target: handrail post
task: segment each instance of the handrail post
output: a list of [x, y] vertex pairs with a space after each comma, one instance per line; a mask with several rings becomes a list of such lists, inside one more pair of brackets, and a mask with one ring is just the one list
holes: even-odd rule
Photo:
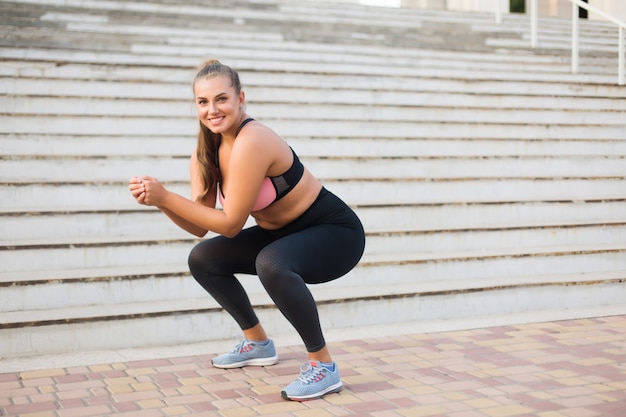
[[536, 48], [538, 43], [537, 37], [538, 38], [537, 30], [538, 22], [537, 23], [538, 17], [538, 7], [537, 0], [531, 0], [530, 3], [531, 25], [531, 47]]
[[[619, 85], [626, 85], [626, 41], [624, 37], [626, 31], [626, 27], [623, 22], [586, 4], [579, 0], [569, 0], [572, 5], [572, 37], [571, 60], [571, 70], [573, 74], [579, 73], [579, 51], [580, 47], [579, 20], [579, 9], [581, 8], [598, 14], [617, 24], [619, 36], [618, 43], [618, 81]], [[530, 0], [530, 13], [531, 47], [534, 48], [538, 46], [538, 0]], [[501, 10], [500, 0], [495, 0], [495, 19], [497, 23], [501, 23]]]
[[624, 29], [621, 25], [619, 28], [619, 43], [618, 41], [619, 46], [617, 49], [619, 53], [619, 58], [618, 60], [619, 64], [618, 77], [617, 75], [619, 85], [623, 85], [626, 84], [624, 73], [624, 67], [626, 59], [624, 56], [625, 51], [624, 50]]
[[572, 2], [572, 46], [571, 57], [572, 73], [574, 74], [578, 73], [579, 69], [579, 21], [578, 12], [579, 6], [574, 2]]
[[499, 0], [495, 0], [495, 21], [497, 24], [501, 24], [502, 20], [501, 3], [501, 1]]

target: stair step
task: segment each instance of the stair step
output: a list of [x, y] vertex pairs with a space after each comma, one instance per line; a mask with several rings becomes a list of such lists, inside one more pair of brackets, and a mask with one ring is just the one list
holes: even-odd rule
[[[374, 233], [426, 230], [459, 230], [524, 228], [611, 224], [626, 222], [626, 198], [620, 200], [576, 202], [551, 202], [452, 204], [423, 204], [392, 206], [382, 204], [354, 207], [367, 232]], [[112, 241], [130, 236], [140, 237], [145, 240], [157, 239], [166, 236], [170, 239], [187, 239], [191, 236], [167, 220], [161, 212], [138, 207], [130, 210], [84, 212], [68, 211], [31, 214], [27, 212], [0, 214], [0, 242], [7, 247], [13, 244], [24, 245], [27, 241], [38, 245], [54, 242], [61, 236], [69, 242], [79, 242], [98, 236], [107, 236]], [[250, 219], [245, 227], [251, 226], [254, 222]]]
[[[270, 111], [280, 109], [279, 105], [304, 106], [312, 109], [311, 116], [323, 113], [323, 108], [317, 108], [314, 104], [329, 106], [345, 118], [351, 118], [354, 112], [361, 112], [373, 105], [386, 105], [380, 110], [399, 112], [396, 116], [399, 120], [408, 116], [412, 108], [433, 112], [437, 109], [456, 109], [460, 111], [489, 108], [498, 114], [506, 115], [506, 111], [528, 110], [528, 115], [537, 116], [537, 110], [549, 115], [557, 112], [572, 111], [568, 116], [580, 116], [577, 111], [588, 113], [587, 119], [598, 123], [604, 117], [617, 116], [611, 112], [626, 111], [626, 104], [623, 99], [613, 98], [567, 96], [507, 95], [495, 93], [478, 96], [474, 94], [454, 91], [368, 91], [356, 89], [319, 88], [315, 90], [292, 87], [281, 87], [245, 86], [245, 91], [255, 114], [261, 112], [258, 117], [271, 117]], [[4, 112], [10, 111], [16, 114], [52, 114], [120, 116], [146, 116], [159, 113], [182, 117], [195, 116], [195, 111], [186, 85], [170, 84], [159, 85], [124, 82], [101, 82], [74, 80], [66, 83], [55, 81], [37, 92], [37, 97], [29, 96], [39, 83], [34, 80], [11, 80], [0, 78], [0, 87], [9, 97], [1, 104]], [[385, 119], [393, 116], [377, 112], [375, 117]], [[302, 111], [297, 106], [293, 112]], [[428, 118], [421, 116], [414, 120]], [[340, 105], [354, 106], [349, 108]]]
[[[176, 55], [181, 53], [188, 54], [195, 52], [195, 48], [203, 45], [203, 39], [210, 37], [215, 48], [213, 52], [219, 56], [231, 55], [233, 51], [250, 51], [236, 57], [258, 58], [268, 56], [260, 51], [272, 51], [271, 55], [278, 54], [277, 58], [284, 57], [283, 53], [289, 52], [293, 60], [309, 59], [320, 53], [323, 60], [366, 60], [379, 63], [387, 58], [398, 61], [412, 59], [418, 64], [422, 65], [434, 62], [448, 61], [453, 65], [458, 65], [459, 59], [474, 64], [481, 61], [492, 63], [510, 62], [522, 65], [563, 64], [563, 59], [559, 57], [524, 53], [513, 54], [473, 51], [455, 51], [440, 49], [406, 48], [389, 44], [385, 46], [374, 44], [335, 44], [320, 42], [312, 38], [298, 41], [283, 39], [282, 35], [275, 33], [238, 32], [232, 38], [230, 33], [210, 31], [205, 29], [157, 26], [135, 26], [118, 24], [86, 23], [68, 23], [66, 27], [67, 31], [113, 35], [122, 37], [139, 35], [139, 39], [133, 46], [135, 52], [157, 51], [163, 53]], [[414, 29], [419, 29], [419, 22], [414, 21], [416, 25]], [[167, 41], [163, 41], [163, 34], [167, 35]]]
[[[489, 70], [454, 68], [418, 68], [398, 66], [367, 66], [355, 64], [320, 63], [313, 60], [308, 62], [274, 61], [267, 62], [259, 61], [245, 61], [233, 58], [231, 62], [224, 61], [236, 68], [244, 70], [292, 72], [309, 72], [314, 68], [316, 72], [343, 73], [376, 76], [418, 77], [442, 77], [487, 80], [501, 80], [556, 81], [579, 82], [591, 84], [609, 84], [615, 82], [615, 76], [599, 74], [571, 74], [567, 65], [563, 65], [561, 70], [557, 72], [540, 72], [526, 71], [515, 72], [504, 67], [499, 70]], [[183, 67], [192, 68], [198, 65], [198, 55], [183, 56], [143, 55], [139, 57], [132, 54], [128, 54], [109, 52], [88, 52], [61, 50], [53, 50], [32, 48], [27, 50], [23, 49], [0, 47], [0, 58], [4, 60], [51, 61], [66, 61], [70, 62], [97, 65], [144, 65], [148, 64], [164, 67]]]
[[[348, 137], [341, 138], [321, 137], [302, 137], [302, 134], [285, 138], [301, 158], [338, 158], [345, 157], [380, 158], [409, 157], [419, 158], [496, 157], [521, 158], [529, 157], [534, 158], [599, 157], [614, 158], [626, 156], [626, 140], [577, 140], [573, 141], [526, 139], [495, 139], [425, 138], [421, 139], [397, 138], [370, 138]], [[189, 159], [195, 144], [192, 138], [153, 136], [122, 136], [118, 137], [91, 135], [59, 135], [18, 133], [20, 134], [0, 134], [0, 156], [6, 159], [24, 157], [38, 158], [47, 157], [54, 159], [61, 157], [111, 158], [124, 157], [129, 159], [140, 156], [148, 158], [161, 157]]]
[[[406, 287], [403, 293], [386, 293], [383, 286], [358, 293], [357, 287], [332, 291], [321, 289], [314, 293], [318, 300], [319, 311], [324, 327], [337, 329], [379, 324], [391, 324], [390, 319], [399, 317], [414, 323], [436, 320], [552, 310], [556, 298], [561, 300], [562, 308], [569, 309], [621, 303], [626, 295], [623, 273], [605, 274], [594, 281], [578, 281], [576, 277], [548, 282], [520, 284], [529, 296], [522, 299], [516, 293], [516, 285], [498, 284], [492, 281], [488, 288], [475, 286], [451, 290], [437, 286], [418, 285]], [[40, 313], [21, 312], [0, 328], [2, 354], [11, 357], [76, 350], [115, 349], [142, 346], [171, 345], [174, 339], [177, 343], [201, 342], [237, 337], [239, 332], [231, 318], [211, 303], [210, 296], [202, 299], [168, 303], [151, 303], [116, 306], [116, 315], [112, 316], [109, 308], [93, 307]], [[261, 300], [254, 299], [260, 318], [270, 333], [286, 333], [291, 327], [272, 305]]]
[[[324, 180], [325, 186], [351, 206], [376, 205], [383, 201], [388, 205], [497, 203], [624, 200], [623, 178], [577, 179], [493, 179], [473, 180], [469, 179], [441, 180], [424, 178], [411, 180], [357, 180], [348, 182], [339, 180]], [[4, 202], [0, 212], [10, 213], [23, 212], [77, 211], [128, 210], [136, 209], [137, 205], [128, 192], [126, 177], [121, 182], [61, 184], [30, 183], [18, 184], [0, 184], [0, 201]], [[184, 196], [189, 196], [189, 185], [177, 183], [165, 183], [170, 190]], [[46, 201], [45, 208], [41, 206], [41, 201]]]
[[[446, 253], [471, 250], [497, 251], [509, 248], [528, 248], [545, 246], [606, 244], [626, 241], [626, 219], [612, 223], [600, 222], [594, 223], [589, 221], [569, 224], [558, 223], [552, 226], [547, 224], [515, 226], [507, 224], [478, 228], [473, 228], [468, 225], [447, 229], [433, 225], [419, 229], [404, 228], [395, 232], [387, 229], [377, 232], [367, 231], [367, 243], [366, 253], [412, 252], [419, 253]], [[155, 259], [161, 259], [161, 252], [167, 252], [170, 245], [184, 247], [195, 244], [200, 240], [189, 235], [179, 237], [165, 236], [155, 236], [148, 240], [144, 235], [114, 237], [105, 235], [74, 238], [38, 239], [19, 241], [12, 240], [0, 241], [0, 258], [7, 271], [21, 270], [25, 267], [39, 270], [37, 261], [26, 263], [26, 259], [35, 257], [37, 253], [46, 258], [48, 253], [58, 253], [59, 262], [63, 261], [62, 269], [86, 267], [90, 264], [82, 265], [84, 257], [92, 262], [101, 257], [106, 258], [113, 257], [116, 252], [131, 254], [144, 251]], [[120, 256], [119, 264], [124, 264], [122, 259], [130, 257]], [[93, 268], [99, 264], [92, 263]], [[211, 232], [208, 237], [215, 235]]]
[[[564, 109], [477, 108], [464, 108], [450, 102], [444, 107], [421, 106], [418, 102], [409, 107], [388, 105], [372, 113], [371, 105], [351, 104], [337, 104], [261, 103], [248, 103], [248, 110], [259, 120], [265, 120], [279, 114], [286, 119], [291, 118], [326, 123], [330, 121], [350, 121], [370, 118], [379, 123], [411, 122], [415, 123], [430, 122], [453, 123], [492, 123], [496, 120], [500, 123], [514, 123], [546, 125], [559, 118], [559, 127], [572, 126], [616, 126], [626, 130], [622, 112], [611, 112], [605, 109], [594, 110], [590, 108], [578, 110]], [[159, 114], [167, 114], [168, 119], [189, 119], [190, 123], [197, 117], [188, 102], [168, 102], [152, 100], [138, 101], [128, 100], [121, 103], [117, 100], [85, 98], [50, 98], [40, 97], [34, 100], [29, 98], [9, 98], [0, 105], [0, 112], [5, 113], [13, 112], [15, 117], [36, 115], [41, 118], [48, 117], [90, 117], [123, 119], [136, 117], [143, 118]], [[64, 107], [68, 110], [57, 110]]]
[[[301, 156], [302, 163], [320, 180], [401, 180], [422, 178], [451, 180], [460, 179], [515, 179], [528, 178], [533, 179], [572, 178], [607, 178], [626, 177], [626, 165], [622, 156], [519, 157], [447, 157], [443, 158], [397, 157], [384, 158], [372, 157], [340, 157], [312, 158]], [[62, 158], [26, 158], [10, 157], [4, 158], [0, 170], [0, 177], [7, 182], [18, 182], [61, 183], [74, 181], [77, 177], [85, 181], [118, 181], [122, 178], [128, 179], [136, 175], [148, 174], [166, 182], [188, 180], [189, 158], [153, 157]]]
[[[463, 139], [491, 139], [502, 138], [505, 131], [514, 131], [518, 139], [603, 140], [622, 140], [626, 125], [546, 124], [536, 124], [500, 123], [496, 121], [490, 123], [458, 122], [443, 123], [427, 122], [362, 120], [356, 119], [344, 121], [326, 120], [322, 123], [316, 120], [294, 118], [289, 120], [283, 119], [259, 119], [269, 127], [285, 137], [302, 135], [302, 132], [315, 132], [316, 137], [329, 137], [333, 138], [349, 136], [355, 131], [366, 132], [368, 138], [385, 138], [412, 137], [416, 139], [437, 137], [459, 139], [459, 132], [463, 132]], [[137, 117], [123, 118], [84, 116], [57, 116], [41, 117], [38, 124], [33, 124], [30, 117], [19, 117], [0, 115], [0, 133], [17, 134], [53, 134], [76, 135], [94, 134], [101, 135], [128, 136], [130, 132], [137, 132], [142, 135], [171, 135], [175, 137], [183, 136], [192, 140], [197, 136], [197, 122], [192, 116], [179, 118], [169, 117]]]
[[[618, 49], [617, 43], [618, 41], [617, 35], [611, 39], [607, 37], [606, 42], [598, 43], [593, 41], [585, 40], [579, 41], [579, 50], [586, 51], [597, 53], [617, 53]], [[561, 36], [556, 37], [543, 34], [538, 42], [537, 47], [547, 49], [561, 49], [567, 51], [571, 51], [572, 46], [571, 37], [569, 39]], [[491, 38], [487, 39], [487, 45], [495, 47], [505, 47], [509, 48], [526, 47], [530, 44], [530, 35], [524, 34], [522, 39], [517, 40], [515, 39]], [[615, 74], [618, 73], [616, 69]]]
[[[385, 285], [346, 287], [340, 285], [336, 287], [312, 286], [312, 290], [318, 304], [352, 301], [365, 301], [431, 295], [441, 295], [453, 292], [461, 293], [490, 290], [499, 290], [507, 288], [545, 286], [588, 285], [599, 282], [610, 283], [622, 283], [626, 281], [626, 270], [601, 272], [593, 274], [567, 274], [544, 276], [528, 276], [508, 278], [475, 280], [450, 280], [443, 282], [420, 282]], [[37, 325], [63, 324], [88, 320], [93, 321], [167, 315], [178, 313], [188, 313], [222, 311], [221, 307], [211, 297], [207, 295], [196, 298], [153, 302], [140, 302], [111, 305], [97, 305], [54, 309], [8, 312], [3, 313], [3, 320], [0, 324], [0, 329]], [[249, 294], [255, 308], [265, 308], [272, 307], [273, 303], [267, 294], [259, 292]]]
[[[436, 285], [448, 282], [466, 281], [472, 283], [477, 280], [516, 280], [520, 277], [535, 275], [539, 277], [563, 274], [585, 274], [592, 278], [602, 271], [626, 270], [626, 246], [621, 242], [610, 244], [565, 245], [550, 247], [514, 248], [501, 248], [497, 250], [471, 250], [452, 252], [411, 252], [367, 253], [358, 266], [344, 277], [323, 285], [329, 288], [384, 286], [390, 287], [430, 282]], [[74, 306], [155, 302], [200, 297], [197, 292], [202, 290], [190, 275], [185, 264], [187, 250], [175, 261], [162, 259], [129, 266], [117, 264], [117, 268], [94, 266], [90, 268], [67, 270], [18, 271], [2, 273], [0, 277], [0, 285], [6, 298], [1, 311], [41, 310]], [[241, 283], [250, 293], [264, 293], [258, 278], [241, 275]]]
[[[581, 97], [612, 98], [623, 98], [623, 92], [617, 85], [573, 84], [562, 80], [534, 82], [524, 80], [467, 80], [462, 77], [446, 78], [436, 74], [402, 77], [373, 76], [354, 74], [345, 74], [335, 71], [325, 74], [318, 74], [305, 71], [290, 71], [260, 72], [238, 67], [238, 71], [245, 80], [245, 88], [305, 88], [314, 89], [327, 88], [335, 90], [351, 89], [362, 90], [370, 93], [373, 88], [376, 92], [393, 91], [399, 93], [415, 91], [438, 93], [442, 91], [482, 95], [513, 94], [536, 96], [564, 96], [576, 101]], [[107, 65], [103, 66], [75, 63], [66, 63], [62, 67], [50, 62], [19, 61], [5, 60], [0, 68], [0, 75], [5, 77], [0, 84], [0, 91], [9, 94], [64, 95], [58, 93], [65, 91], [71, 96], [78, 94], [74, 84], [77, 80], [89, 81], [89, 93], [99, 97], [110, 96], [107, 85], [111, 84], [111, 91], [124, 97], [131, 92], [138, 98], [149, 98], [170, 97], [174, 99], [190, 99], [189, 85], [195, 65], [172, 69], [137, 65], [132, 67]], [[127, 92], [119, 93], [125, 83]], [[48, 79], [55, 79], [54, 84]], [[79, 91], [82, 96], [86, 91]]]

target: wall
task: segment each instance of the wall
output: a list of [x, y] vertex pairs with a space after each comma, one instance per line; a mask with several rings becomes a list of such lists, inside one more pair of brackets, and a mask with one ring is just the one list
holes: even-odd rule
[[[626, 22], [626, 1], [622, 0], [589, 0], [592, 2], [590, 4], [602, 10], [623, 21]], [[591, 19], [597, 18], [597, 16], [590, 15]]]
[[[357, 3], [367, 5], [371, 5], [393, 7], [402, 7], [422, 9], [443, 10], [472, 11], [491, 12], [495, 10], [495, 1], [500, 1], [500, 9], [502, 13], [508, 13], [509, 7], [509, 0], [325, 0], [341, 3]], [[571, 18], [571, 3], [567, 0], [538, 0], [538, 11], [540, 16]], [[626, 22], [626, 0], [589, 0], [590, 4], [612, 15], [621, 20]], [[588, 18], [596, 20], [601, 18], [592, 14]], [[526, 0], [526, 10], [529, 10], [529, 0]]]
[[[570, 18], [572, 13], [571, 11], [572, 5], [569, 0], [539, 0], [538, 4], [539, 8], [539, 15], [544, 16], [550, 16]], [[626, 1], [622, 0], [589, 0], [589, 4], [623, 21], [626, 21]], [[590, 14], [588, 18], [595, 20], [601, 20], [602, 18], [596, 15]], [[528, 7], [529, 0], [526, 0], [527, 8], [528, 11]]]

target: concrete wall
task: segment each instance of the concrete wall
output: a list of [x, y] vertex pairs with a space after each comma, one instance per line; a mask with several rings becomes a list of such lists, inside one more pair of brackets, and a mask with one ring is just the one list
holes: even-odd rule
[[402, 0], [402, 7], [411, 8], [423, 9], [440, 10], [445, 10], [446, 6], [447, 0]]
[[[570, 18], [572, 5], [569, 0], [539, 0], [539, 14], [542, 16], [549, 16]], [[589, 4], [623, 21], [626, 21], [626, 1], [622, 0], [589, 0]], [[603, 19], [599, 16], [590, 13], [589, 19], [597, 20], [601, 20]], [[526, 0], [527, 8], [529, 0]]]
[[[472, 11], [491, 12], [495, 10], [495, 0], [445, 0], [447, 10]], [[509, 8], [509, 0], [497, 0], [500, 1], [501, 11], [504, 12], [508, 12]]]
[[[337, 2], [348, 3], [356, 3], [392, 7], [402, 7], [423, 9], [444, 10], [475, 11], [489, 12], [494, 11], [495, 0], [333, 0]], [[571, 3], [567, 0], [538, 0], [539, 16], [563, 17], [568, 19], [571, 15]], [[590, 0], [590, 4], [610, 14], [623, 21], [626, 21], [626, 0]], [[509, 0], [496, 0], [500, 1], [501, 12], [506, 14], [509, 10]], [[599, 16], [591, 14], [588, 18], [596, 20], [602, 20]], [[529, 9], [529, 0], [526, 0], [527, 10]]]
[[[626, 22], [626, 1], [622, 0], [590, 0], [592, 5], [600, 9], [625, 22]], [[590, 18], [592, 19], [597, 18], [597, 16], [591, 15]]]

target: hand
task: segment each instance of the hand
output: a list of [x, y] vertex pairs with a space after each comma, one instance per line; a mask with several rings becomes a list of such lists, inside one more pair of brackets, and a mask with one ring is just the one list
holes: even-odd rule
[[160, 182], [156, 178], [144, 176], [142, 177], [134, 177], [129, 180], [129, 189], [138, 204], [150, 206], [159, 206], [166, 192], [167, 192]]

